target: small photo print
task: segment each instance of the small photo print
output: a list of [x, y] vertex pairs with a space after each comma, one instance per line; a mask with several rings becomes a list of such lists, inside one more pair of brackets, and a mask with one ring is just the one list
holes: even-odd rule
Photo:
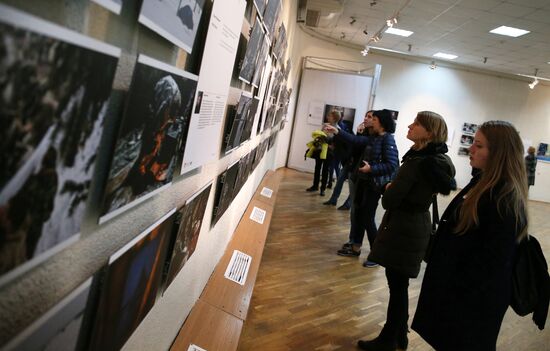
[[469, 156], [469, 148], [465, 147], [460, 147], [458, 151], [458, 155], [467, 156]]
[[477, 131], [478, 125], [476, 124], [468, 123], [464, 123], [462, 128], [462, 132], [467, 134], [471, 134], [473, 135]]
[[194, 114], [196, 114], [200, 113], [200, 109], [201, 107], [203, 95], [203, 91], [199, 91], [197, 95], [197, 97], [195, 105]]
[[472, 135], [462, 134], [461, 137], [460, 141], [461, 145], [464, 145], [469, 146], [473, 144], [474, 138]]

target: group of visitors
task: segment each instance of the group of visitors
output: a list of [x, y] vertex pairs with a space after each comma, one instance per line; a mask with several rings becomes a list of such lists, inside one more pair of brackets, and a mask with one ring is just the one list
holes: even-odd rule
[[[389, 299], [386, 321], [378, 337], [368, 341], [360, 340], [357, 345], [364, 350], [387, 350], [406, 349], [408, 344], [408, 291], [409, 279], [418, 277], [423, 259], [428, 262], [411, 328], [437, 350], [495, 350], [497, 337], [505, 313], [510, 303], [512, 273], [517, 243], [527, 235], [527, 205], [528, 183], [522, 142], [514, 126], [505, 121], [491, 121], [483, 123], [476, 132], [470, 151], [470, 164], [475, 171], [472, 180], [456, 195], [442, 215], [438, 230], [433, 236], [430, 209], [437, 194], [448, 195], [456, 188], [454, 165], [449, 157], [446, 143], [448, 131], [445, 121], [439, 114], [429, 111], [420, 111], [408, 129], [407, 137], [413, 144], [399, 163], [398, 152], [394, 138], [395, 123], [389, 110], [368, 111], [356, 135], [340, 127], [338, 112], [333, 113], [323, 128], [328, 146], [333, 156], [343, 149], [342, 169], [336, 185], [342, 185], [347, 177], [350, 190], [350, 229], [348, 241], [336, 253], [341, 256], [356, 257], [360, 256], [365, 231], [369, 242], [370, 251], [362, 266], [369, 267], [384, 266], [389, 290]], [[379, 228], [375, 222], [375, 214], [380, 199], [385, 212]], [[318, 190], [315, 182], [308, 191]], [[331, 197], [329, 204], [336, 204]], [[323, 184], [320, 193], [324, 195]]]

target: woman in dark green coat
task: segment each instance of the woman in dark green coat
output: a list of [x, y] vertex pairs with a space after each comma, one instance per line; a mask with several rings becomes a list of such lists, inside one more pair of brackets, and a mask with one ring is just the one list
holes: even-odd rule
[[429, 209], [432, 202], [433, 195], [439, 193], [447, 195], [457, 187], [454, 179], [455, 169], [450, 159], [446, 154], [447, 125], [439, 114], [429, 111], [418, 112], [416, 119], [409, 127], [407, 138], [415, 143], [404, 156], [402, 165], [393, 181], [387, 186], [381, 202], [386, 210], [371, 252], [367, 259], [385, 267], [390, 293], [386, 323], [378, 337], [369, 341], [358, 341], [360, 349], [381, 351], [385, 350], [406, 349], [408, 342], [407, 338], [408, 322], [408, 284], [410, 278], [416, 278], [429, 241], [431, 226]]

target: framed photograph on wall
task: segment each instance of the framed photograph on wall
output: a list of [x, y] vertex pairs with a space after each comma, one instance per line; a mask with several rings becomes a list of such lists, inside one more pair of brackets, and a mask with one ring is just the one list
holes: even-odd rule
[[84, 314], [87, 304], [92, 278], [90, 278], [64, 298], [57, 304], [6, 345], [2, 349], [9, 350], [46, 351], [56, 351], [65, 350], [69, 351], [76, 350], [78, 342]]
[[89, 339], [87, 340], [88, 350], [120, 350], [125, 343], [153, 306], [160, 292], [161, 282], [168, 246], [170, 240], [176, 209], [174, 208], [153, 224], [146, 229], [109, 258], [108, 266], [101, 281], [99, 302], [96, 309], [90, 309], [88, 313], [95, 313]]
[[143, 55], [139, 55], [135, 68], [124, 114], [119, 131], [104, 195], [103, 215], [100, 219], [100, 224], [117, 215], [132, 206], [148, 198], [170, 184], [173, 178], [179, 150], [184, 150], [198, 77], [194, 75]]
[[100, 5], [112, 12], [120, 16], [122, 4], [122, 0], [91, 0], [91, 1]]
[[120, 53], [120, 49], [0, 4], [0, 23], [2, 62], [0, 80], [4, 93], [0, 95], [0, 151], [2, 155], [0, 178], [0, 284], [19, 274], [77, 239], [85, 209], [110, 98], [113, 81]]
[[474, 136], [472, 135], [467, 134], [463, 134], [461, 135], [460, 144], [466, 146], [470, 146], [472, 145], [474, 140]]
[[354, 119], [355, 119], [356, 109], [342, 106], [329, 104], [325, 104], [324, 108], [323, 117], [323, 123], [327, 123], [327, 118], [328, 114], [332, 111], [339, 111], [342, 117], [341, 121], [348, 127], [350, 131], [353, 129]]
[[458, 155], [463, 156], [469, 156], [470, 152], [468, 147], [459, 147], [458, 151]]
[[205, 0], [143, 0], [143, 1], [138, 21], [187, 52], [191, 53], [204, 6]]
[[168, 287], [185, 264], [193, 254], [197, 245], [201, 228], [204, 218], [207, 204], [212, 186], [212, 181], [198, 191], [186, 201], [184, 205], [177, 211], [174, 226], [176, 233], [173, 244], [169, 250], [169, 258], [167, 261], [167, 273], [166, 282], [164, 290]]
[[258, 65], [259, 58], [262, 51], [261, 49], [264, 41], [265, 34], [262, 26], [259, 20], [257, 18], [252, 30], [248, 42], [243, 62], [240, 68], [239, 77], [243, 81], [248, 84], [252, 83], [255, 70]]
[[464, 134], [473, 135], [476, 133], [478, 126], [477, 124], [469, 123], [464, 123], [462, 129], [462, 133]]

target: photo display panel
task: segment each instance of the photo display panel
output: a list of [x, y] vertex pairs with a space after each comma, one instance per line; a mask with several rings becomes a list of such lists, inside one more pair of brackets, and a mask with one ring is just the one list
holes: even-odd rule
[[123, 0], [90, 0], [104, 7], [110, 11], [114, 13], [119, 15], [121, 13], [122, 1]]
[[89, 295], [92, 278], [90, 278], [82, 284], [52, 308], [6, 345], [5, 344], [3, 350], [47, 351], [51, 351], [76, 350], [81, 328], [83, 324], [83, 318]]
[[89, 310], [95, 315], [90, 339], [87, 343], [89, 350], [103, 351], [108, 350], [120, 350], [137, 327], [153, 306], [159, 293], [162, 275], [176, 209], [173, 209], [159, 220], [144, 231], [111, 257], [100, 287], [100, 296], [96, 311]]
[[273, 50], [273, 53], [277, 60], [283, 60], [286, 49], [287, 44], [286, 40], [286, 30], [284, 24], [280, 25], [279, 29]]
[[204, 218], [206, 208], [213, 183], [210, 183], [187, 200], [185, 204], [176, 214], [174, 229], [177, 231], [173, 248], [169, 251], [171, 254], [168, 264], [167, 277], [165, 286], [167, 288], [194, 252], [197, 245], [200, 232]]
[[[226, 109], [230, 95], [230, 86], [243, 23], [243, 14], [245, 6], [245, 1], [239, 0], [226, 0], [213, 2], [204, 52], [198, 83], [196, 101], [190, 124], [188, 136], [180, 173], [184, 173], [218, 159], [221, 150], [225, 150], [225, 145], [220, 146], [220, 130], [223, 126]], [[238, 104], [236, 100], [228, 104]]]
[[239, 74], [239, 78], [249, 84], [251, 83], [258, 60], [263, 43], [265, 37], [263, 28], [259, 20], [257, 18], [252, 30], [247, 46], [243, 62], [241, 66]]
[[282, 8], [281, 0], [269, 0], [268, 2], [263, 16], [264, 24], [266, 28], [267, 35], [273, 40], [274, 38], [274, 31], [280, 12]]
[[143, 55], [139, 55], [127, 100], [127, 104], [116, 143], [105, 192], [103, 213], [108, 215], [101, 217], [100, 222], [106, 221], [136, 204], [138, 199], [142, 201], [159, 191], [161, 187], [170, 184], [174, 175], [178, 152], [185, 143], [198, 77]]
[[255, 6], [257, 10], [258, 14], [263, 14], [265, 9], [267, 0], [253, 0]]
[[237, 161], [228, 168], [228, 169], [218, 176], [215, 199], [213, 209], [213, 214], [212, 227], [220, 219], [230, 205], [232, 198], [232, 194], [238, 171], [239, 167], [239, 162]]
[[224, 142], [226, 146], [224, 151], [227, 153], [236, 148], [244, 141], [242, 138], [245, 125], [249, 118], [250, 110], [253, 100], [250, 94], [242, 91], [237, 107], [234, 109], [234, 118], [232, 118], [231, 107], [228, 110], [228, 117], [226, 121], [226, 132]]
[[28, 262], [27, 267], [38, 262], [78, 237], [94, 168], [119, 55], [119, 49], [0, 4], [0, 50], [2, 58], [0, 108], [0, 145], [2, 160], [0, 183], [0, 281], [10, 278], [5, 273], [12, 271], [11, 276], [18, 274], [14, 269]]
[[176, 45], [180, 47], [188, 53], [192, 52], [193, 45], [200, 22], [205, 0], [143, 0], [141, 10], [138, 21]]

